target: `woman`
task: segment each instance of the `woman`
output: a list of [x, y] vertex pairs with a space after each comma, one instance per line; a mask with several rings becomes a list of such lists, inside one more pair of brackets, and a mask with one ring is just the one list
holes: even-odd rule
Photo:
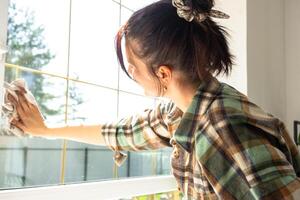
[[[184, 193], [187, 198], [192, 199], [290, 199], [296, 198], [295, 193], [300, 187], [300, 159], [298, 150], [288, 134], [282, 122], [264, 111], [248, 100], [248, 98], [230, 86], [217, 80], [215, 76], [222, 73], [229, 74], [233, 62], [227, 43], [225, 30], [214, 22], [212, 18], [229, 18], [225, 13], [211, 9], [215, 5], [213, 0], [162, 0], [135, 12], [124, 26], [120, 29], [116, 39], [116, 47], [120, 65], [127, 75], [143, 87], [146, 95], [168, 97], [171, 101], [167, 103], [161, 103], [156, 109], [148, 110], [140, 114], [126, 118], [114, 124], [105, 124], [101, 125], [54, 128], [47, 127], [38, 111], [37, 107], [26, 101], [23, 93], [19, 93], [20, 101], [13, 100], [21, 119], [12, 123], [28, 134], [35, 136], [61, 138], [101, 145], [108, 145], [115, 153], [115, 162], [120, 165], [126, 156], [119, 151], [126, 150], [135, 151], [149, 149], [156, 149], [168, 146], [173, 147], [172, 160], [172, 171], [178, 183], [178, 189]], [[128, 66], [124, 65], [121, 42], [124, 37]]]

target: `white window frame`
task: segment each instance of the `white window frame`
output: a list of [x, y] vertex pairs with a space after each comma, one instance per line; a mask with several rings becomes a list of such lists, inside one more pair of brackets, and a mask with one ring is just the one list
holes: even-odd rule
[[[4, 80], [4, 67], [5, 57], [5, 53], [6, 47], [5, 49], [6, 44], [7, 34], [7, 28], [8, 14], [8, 10], [9, 0], [1, 0], [0, 3], [0, 83], [2, 87]], [[1, 88], [0, 92], [0, 96], [1, 104], [2, 106], [3, 98], [3, 89]]]
[[91, 200], [95, 199], [108, 200], [114, 200], [122, 198], [131, 198], [135, 196], [146, 195], [174, 191], [177, 189], [175, 178], [172, 176], [157, 176], [153, 177], [129, 178], [118, 180], [101, 181], [90, 183], [83, 183], [63, 185], [43, 187], [27, 188], [20, 189], [6, 190], [0, 191], [0, 199], [11, 200], [40, 200], [67, 199], [78, 200], [87, 199]]

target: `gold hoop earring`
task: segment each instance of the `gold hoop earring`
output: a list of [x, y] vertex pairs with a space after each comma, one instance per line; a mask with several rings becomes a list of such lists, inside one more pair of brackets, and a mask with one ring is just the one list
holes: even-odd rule
[[164, 94], [167, 90], [167, 87], [165, 86], [163, 86], [163, 88]]

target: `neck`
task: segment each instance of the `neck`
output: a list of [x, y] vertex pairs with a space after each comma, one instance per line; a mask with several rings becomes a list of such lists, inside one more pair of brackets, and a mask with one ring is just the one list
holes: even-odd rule
[[195, 94], [197, 90], [198, 86], [190, 86], [184, 85], [184, 86], [177, 84], [173, 84], [175, 85], [171, 85], [168, 92], [168, 96], [176, 105], [182, 112], [186, 112], [186, 111], [191, 103]]

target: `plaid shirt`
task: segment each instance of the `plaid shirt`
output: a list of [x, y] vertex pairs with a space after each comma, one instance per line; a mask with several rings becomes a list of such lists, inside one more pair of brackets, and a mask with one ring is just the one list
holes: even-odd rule
[[183, 113], [172, 103], [160, 104], [155, 110], [147, 110], [143, 113], [123, 120], [116, 124], [107, 124], [102, 126], [102, 133], [108, 146], [115, 152], [115, 162], [120, 165], [126, 156], [119, 151], [136, 151], [150, 149], [156, 149], [168, 146], [173, 147], [173, 151], [171, 159], [173, 173], [177, 181], [180, 190], [189, 199], [223, 199], [227, 200], [236, 199], [294, 199], [294, 191], [300, 188], [300, 158], [298, 149], [290, 137], [283, 123], [271, 115], [266, 113], [257, 106], [249, 101], [247, 97], [225, 83], [221, 83], [213, 77], [211, 80], [201, 84], [196, 93], [187, 111]]

